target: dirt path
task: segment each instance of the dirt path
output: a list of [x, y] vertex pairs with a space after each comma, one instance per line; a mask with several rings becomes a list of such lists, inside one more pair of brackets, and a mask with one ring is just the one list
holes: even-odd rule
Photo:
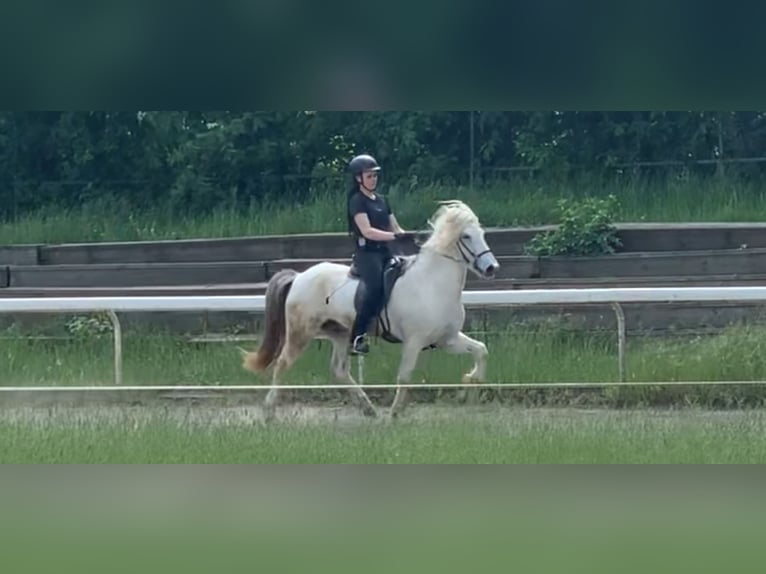
[[[505, 407], [493, 405], [472, 406], [410, 405], [401, 420], [402, 424], [425, 423], [441, 423], [459, 420], [465, 422], [490, 422], [524, 427], [537, 423], [553, 422], [575, 425], [579, 422], [588, 423], [640, 420], [668, 421], [674, 424], [686, 422], [737, 424], [766, 424], [766, 410], [745, 410], [715, 411], [698, 409], [640, 410]], [[171, 421], [181, 424], [224, 426], [255, 425], [264, 423], [263, 410], [257, 406], [223, 406], [166, 404], [155, 406], [140, 405], [136, 406], [111, 405], [107, 406], [56, 406], [52, 407], [8, 406], [0, 409], [0, 419], [5, 422], [25, 422], [43, 424], [54, 422], [66, 424], [113, 423], [135, 425], [158, 420]], [[279, 406], [276, 424], [372, 426], [398, 424], [390, 419], [387, 408], [378, 408], [379, 418], [373, 419], [363, 417], [355, 407], [308, 406], [302, 403]]]

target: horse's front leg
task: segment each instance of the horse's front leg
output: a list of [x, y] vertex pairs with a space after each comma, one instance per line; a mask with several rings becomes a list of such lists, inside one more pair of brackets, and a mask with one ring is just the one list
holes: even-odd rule
[[[486, 367], [488, 352], [486, 345], [480, 341], [471, 338], [459, 331], [456, 336], [446, 342], [444, 348], [449, 352], [457, 354], [463, 354], [470, 353], [473, 357], [474, 361], [474, 365], [472, 370], [464, 375], [462, 381], [464, 383], [481, 383], [485, 382], [486, 374]], [[479, 396], [475, 387], [466, 395], [470, 402], [476, 403]]]
[[395, 418], [403, 412], [406, 403], [407, 389], [399, 385], [406, 385], [410, 383], [412, 373], [416, 366], [419, 355], [423, 346], [419, 341], [406, 341], [403, 345], [403, 349], [399, 369], [397, 375], [397, 389], [390, 413], [391, 417]]

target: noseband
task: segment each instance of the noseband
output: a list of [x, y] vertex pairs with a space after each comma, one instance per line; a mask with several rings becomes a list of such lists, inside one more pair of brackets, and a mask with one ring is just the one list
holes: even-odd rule
[[487, 249], [479, 253], [475, 253], [460, 239], [457, 244], [458, 250], [464, 261], [467, 265], [471, 265], [471, 259], [467, 256], [469, 255], [473, 258], [473, 262], [472, 266], [478, 271], [481, 271], [477, 265], [478, 260], [484, 255], [488, 253], [491, 253], [491, 249]]

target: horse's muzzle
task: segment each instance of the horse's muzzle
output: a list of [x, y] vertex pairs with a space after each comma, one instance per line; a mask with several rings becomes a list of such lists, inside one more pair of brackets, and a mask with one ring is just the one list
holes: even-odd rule
[[500, 265], [490, 250], [489, 250], [482, 253], [475, 259], [474, 264], [475, 269], [477, 270], [480, 276], [486, 279], [493, 279]]

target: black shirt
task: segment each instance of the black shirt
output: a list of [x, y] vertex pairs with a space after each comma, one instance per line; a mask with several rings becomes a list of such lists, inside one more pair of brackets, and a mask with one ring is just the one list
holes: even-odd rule
[[356, 245], [362, 247], [369, 249], [380, 249], [387, 248], [387, 245], [383, 242], [372, 241], [364, 237], [353, 219], [356, 214], [361, 213], [366, 213], [372, 227], [385, 231], [392, 231], [390, 223], [390, 217], [391, 211], [385, 199], [381, 195], [376, 193], [373, 200], [360, 191], [354, 194], [349, 201], [349, 212], [352, 219], [353, 232]]

